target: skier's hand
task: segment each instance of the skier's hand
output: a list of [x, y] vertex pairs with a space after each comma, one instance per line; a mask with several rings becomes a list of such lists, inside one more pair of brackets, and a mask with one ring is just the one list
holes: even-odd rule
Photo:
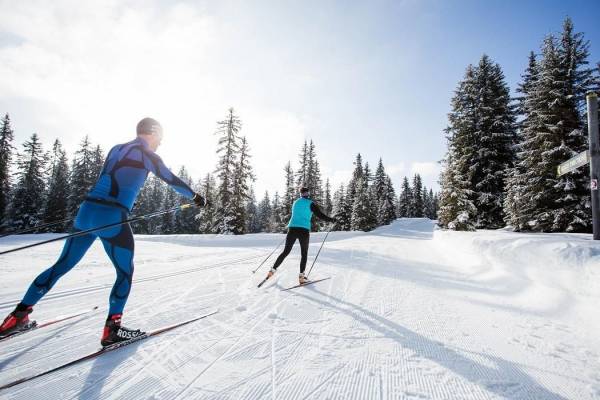
[[203, 207], [207, 206], [207, 202], [204, 197], [203, 198], [200, 194], [196, 193], [193, 198], [193, 200], [196, 206], [199, 207]]

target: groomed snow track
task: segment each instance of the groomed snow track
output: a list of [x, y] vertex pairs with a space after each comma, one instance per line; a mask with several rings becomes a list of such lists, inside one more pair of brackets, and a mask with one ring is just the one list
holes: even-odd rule
[[[126, 325], [151, 329], [218, 306], [219, 314], [172, 332], [132, 345], [82, 365], [0, 392], [1, 399], [378, 399], [600, 399], [600, 343], [598, 339], [597, 284], [600, 274], [590, 268], [600, 257], [586, 235], [564, 235], [565, 248], [558, 237], [501, 232], [453, 233], [435, 231], [431, 220], [404, 219], [370, 233], [332, 233], [310, 277], [332, 276], [330, 280], [290, 291], [280, 290], [293, 284], [297, 278], [298, 248], [286, 261], [274, 281], [257, 290], [256, 286], [268, 267], [254, 275], [250, 273], [281, 240], [281, 235], [138, 237], [136, 248], [136, 279], [124, 319]], [[0, 348], [0, 384], [61, 364], [97, 348], [107, 306], [102, 311], [7, 341]], [[101, 247], [96, 245], [82, 263], [56, 286], [48, 299], [38, 305], [34, 314], [41, 319], [106, 302], [114, 275]], [[36, 273], [53, 262], [61, 245], [52, 245], [36, 251], [13, 254], [0, 259], [0, 307], [5, 313]], [[574, 265], [519, 265], [513, 258], [525, 245], [564, 256]], [[38, 238], [31, 236], [0, 239], [0, 250]], [[313, 234], [311, 252], [314, 256], [324, 234]]]

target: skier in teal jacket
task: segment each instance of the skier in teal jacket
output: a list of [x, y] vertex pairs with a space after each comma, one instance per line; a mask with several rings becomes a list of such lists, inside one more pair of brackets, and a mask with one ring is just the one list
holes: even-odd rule
[[296, 240], [299, 240], [301, 248], [301, 259], [300, 266], [299, 283], [303, 284], [308, 281], [304, 273], [306, 267], [310, 237], [311, 222], [313, 214], [319, 218], [329, 222], [336, 222], [335, 218], [330, 217], [324, 214], [317, 205], [310, 197], [310, 190], [303, 186], [300, 190], [300, 198], [295, 201], [292, 207], [292, 215], [288, 225], [288, 232], [284, 249], [275, 262], [272, 268], [268, 273], [266, 279], [271, 278], [281, 264], [291, 251]]

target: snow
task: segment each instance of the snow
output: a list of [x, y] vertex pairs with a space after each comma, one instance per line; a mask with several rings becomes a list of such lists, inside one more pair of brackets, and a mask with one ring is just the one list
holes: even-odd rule
[[[279, 290], [296, 283], [300, 249], [295, 248], [272, 281], [260, 290], [255, 287], [266, 272], [271, 260], [255, 275], [251, 273], [284, 237], [277, 234], [234, 236], [203, 235], [137, 236], [135, 281], [123, 322], [127, 326], [152, 329], [218, 308], [219, 314], [70, 368], [0, 392], [1, 399], [523, 399], [600, 399], [600, 348], [598, 308], [600, 297], [600, 245], [585, 234], [523, 234], [504, 231], [453, 232], [436, 230], [428, 219], [402, 219], [372, 232], [332, 232], [310, 277], [333, 277], [329, 280], [286, 292]], [[97, 242], [79, 265], [59, 282], [32, 314], [40, 321], [99, 305], [99, 311], [3, 342], [0, 348], [0, 385], [58, 365], [98, 349], [114, 272]], [[55, 260], [60, 250], [60, 242], [1, 257], [0, 312], [8, 313], [35, 275]], [[0, 250], [40, 240], [52, 235], [29, 235], [1, 239]], [[312, 234], [309, 266], [325, 234]]]

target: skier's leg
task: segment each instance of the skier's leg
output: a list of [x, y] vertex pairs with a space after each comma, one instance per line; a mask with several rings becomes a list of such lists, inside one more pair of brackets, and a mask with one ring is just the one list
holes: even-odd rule
[[276, 270], [290, 253], [297, 238], [294, 232], [295, 231], [289, 230], [286, 237], [286, 241], [284, 249], [280, 255], [279, 255], [274, 264], [272, 268]]
[[113, 236], [100, 235], [106, 252], [110, 258], [115, 268], [117, 276], [109, 297], [109, 316], [122, 314], [124, 308], [131, 289], [134, 267], [133, 263], [134, 251], [134, 242], [132, 230], [128, 223], [119, 227], [119, 232]]
[[310, 238], [310, 234], [308, 230], [305, 231], [300, 234], [299, 233], [299, 238], [301, 249], [300, 275], [301, 274], [303, 274], [305, 270], [307, 262], [309, 244]]
[[72, 269], [81, 259], [92, 244], [96, 237], [94, 234], [88, 234], [68, 239], [65, 243], [61, 255], [58, 260], [54, 265], [43, 272], [33, 281], [18, 307], [29, 306], [35, 305], [54, 285], [61, 277]]

